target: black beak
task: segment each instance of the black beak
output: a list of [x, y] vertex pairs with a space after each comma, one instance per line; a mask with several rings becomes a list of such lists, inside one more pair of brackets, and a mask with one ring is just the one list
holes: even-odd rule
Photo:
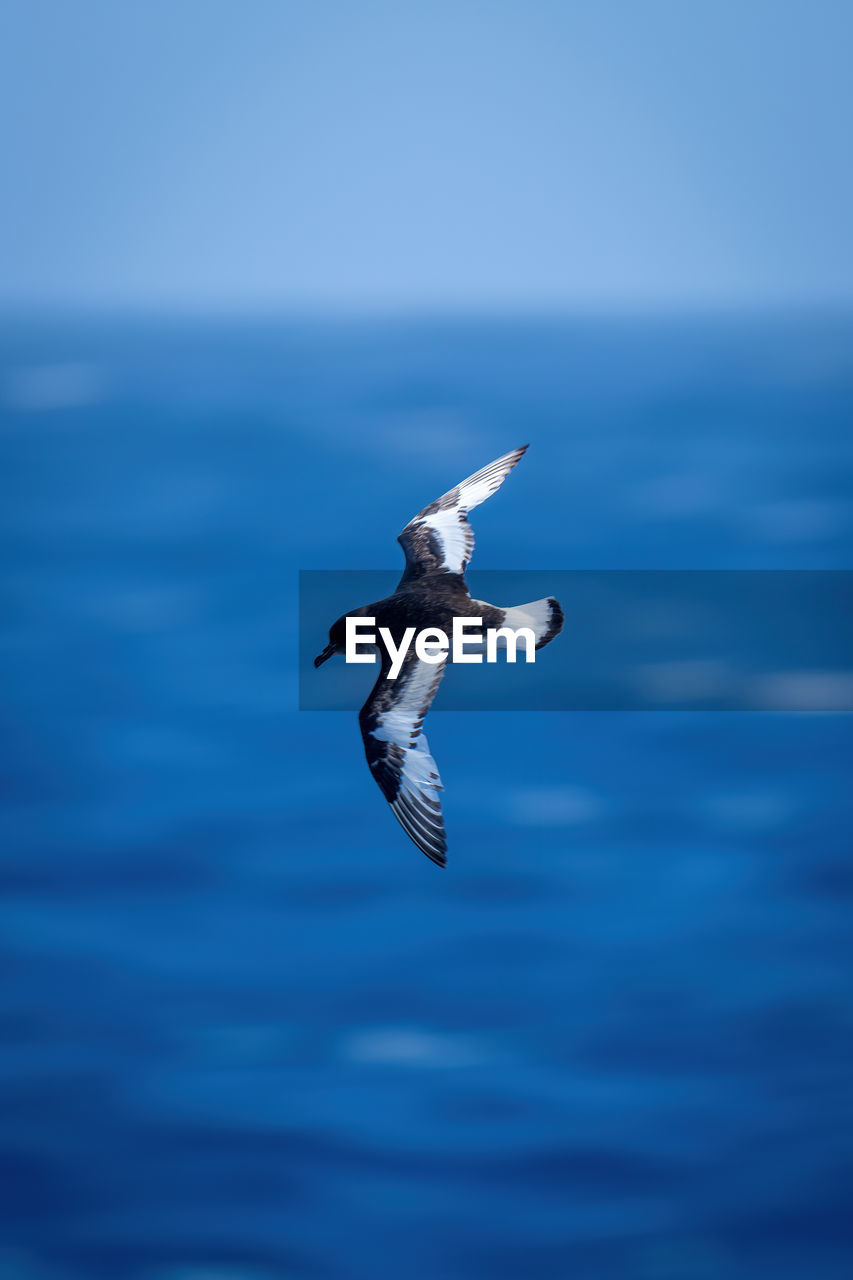
[[323, 663], [333, 656], [336, 651], [334, 645], [330, 643], [324, 649], [314, 660], [314, 667], [317, 668]]

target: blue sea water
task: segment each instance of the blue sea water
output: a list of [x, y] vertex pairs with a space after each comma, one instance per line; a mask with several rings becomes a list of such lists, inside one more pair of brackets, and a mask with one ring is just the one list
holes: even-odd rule
[[444, 1280], [840, 1280], [850, 1274], [853, 1014], [852, 717], [816, 714], [443, 712], [427, 725], [444, 781], [451, 867], [441, 873], [404, 838], [368, 775], [353, 714], [297, 710], [297, 574], [300, 569], [396, 569], [398, 529], [429, 500], [496, 455], [530, 440], [531, 450], [498, 497], [477, 510], [475, 569], [849, 569], [853, 564], [853, 320], [838, 315], [675, 319], [215, 321], [18, 317], [0, 325], [0, 507], [2, 703], [0, 1274], [3, 1280], [276, 1280], [283, 1277]]

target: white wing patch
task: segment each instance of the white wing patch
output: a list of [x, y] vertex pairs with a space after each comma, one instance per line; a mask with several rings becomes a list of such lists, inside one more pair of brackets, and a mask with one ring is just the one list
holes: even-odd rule
[[368, 763], [393, 812], [409, 836], [427, 856], [440, 865], [445, 865], [447, 846], [439, 793], [443, 788], [436, 765], [421, 727], [444, 671], [444, 663], [433, 665], [410, 658], [397, 681], [392, 682], [381, 677], [360, 714], [360, 722]]
[[501, 457], [463, 481], [427, 507], [408, 524], [398, 539], [405, 551], [407, 566], [403, 581], [431, 572], [464, 573], [473, 553], [474, 535], [466, 514], [496, 492], [505, 478], [525, 453], [527, 445]]
[[421, 524], [433, 531], [439, 544], [441, 556], [441, 568], [449, 572], [462, 574], [473, 553], [474, 543], [473, 531], [465, 516], [465, 509], [460, 506], [451, 508], [437, 511], [424, 519]]

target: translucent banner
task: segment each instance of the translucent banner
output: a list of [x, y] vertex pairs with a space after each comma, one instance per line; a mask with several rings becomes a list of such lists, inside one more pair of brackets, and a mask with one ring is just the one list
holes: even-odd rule
[[[742, 710], [817, 712], [853, 711], [853, 572], [841, 571], [469, 571], [470, 596], [505, 608], [551, 596], [560, 601], [565, 615], [563, 631], [527, 663], [522, 649], [513, 665], [499, 652], [497, 662], [448, 666], [432, 710]], [[304, 571], [300, 573], [300, 708], [307, 710], [355, 710], [362, 705], [379, 673], [379, 664], [349, 664], [339, 655], [315, 669], [313, 660], [327, 645], [329, 628], [340, 616], [393, 594], [400, 571]]]

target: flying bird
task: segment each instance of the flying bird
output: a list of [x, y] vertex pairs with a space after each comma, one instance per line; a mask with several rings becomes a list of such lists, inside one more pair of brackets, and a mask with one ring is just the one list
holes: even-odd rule
[[[392, 596], [342, 615], [329, 630], [329, 643], [314, 661], [315, 668], [345, 648], [346, 617], [373, 617], [377, 628], [386, 628], [398, 649], [408, 628], [439, 628], [448, 634], [454, 617], [482, 618], [483, 628], [531, 628], [537, 650], [549, 643], [562, 629], [564, 618], [560, 604], [551, 597], [508, 609], [471, 599], [464, 575], [474, 549], [474, 536], [467, 513], [495, 493], [526, 451], [527, 444], [495, 460], [427, 506], [407, 524], [397, 539], [405, 552], [406, 568]], [[413, 647], [407, 651], [397, 678], [389, 678], [393, 661], [387, 649], [380, 649], [381, 667], [378, 679], [358, 716], [367, 762], [376, 781], [401, 826], [424, 854], [439, 866], [446, 866], [447, 842], [439, 794], [443, 787], [422, 726], [445, 670], [447, 656], [432, 664], [419, 660]], [[476, 652], [476, 646], [466, 637], [466, 653]]]

